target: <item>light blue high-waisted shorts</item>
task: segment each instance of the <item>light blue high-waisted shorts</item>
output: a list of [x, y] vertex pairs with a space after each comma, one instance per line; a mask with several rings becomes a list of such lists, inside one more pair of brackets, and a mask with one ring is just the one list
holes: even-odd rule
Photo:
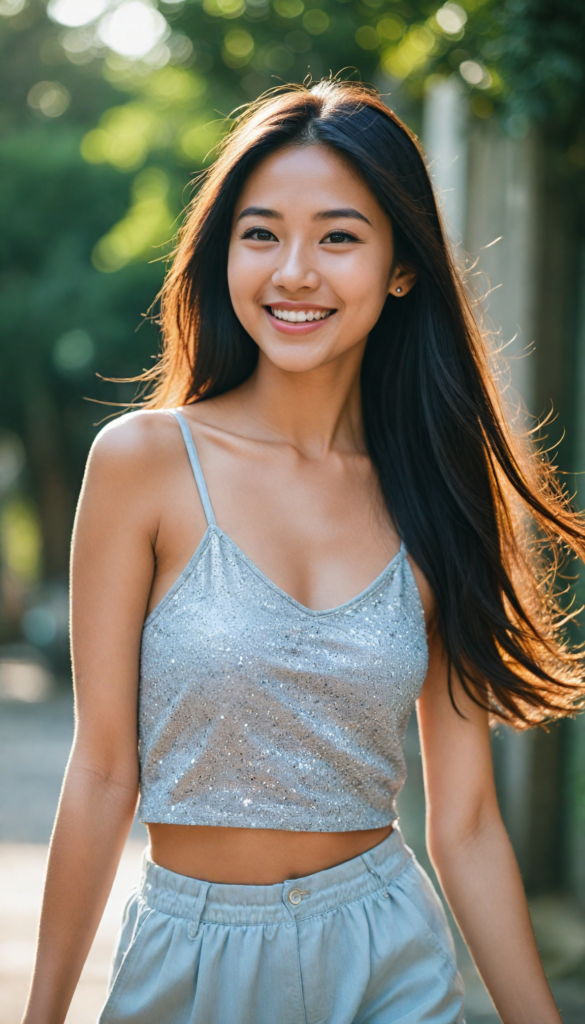
[[306, 877], [267, 886], [211, 884], [173, 873], [154, 864], [146, 854], [140, 887], [129, 899], [113, 964], [108, 998], [99, 1019], [101, 1024], [396, 1024], [463, 1024], [463, 986], [456, 967], [454, 945], [442, 906], [429, 880], [396, 829], [380, 845], [350, 861]]

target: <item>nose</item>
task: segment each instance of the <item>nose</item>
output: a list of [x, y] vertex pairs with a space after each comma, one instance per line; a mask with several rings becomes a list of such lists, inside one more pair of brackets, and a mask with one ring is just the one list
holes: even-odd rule
[[303, 246], [301, 242], [296, 242], [284, 247], [279, 253], [279, 263], [272, 276], [272, 282], [275, 287], [292, 293], [303, 289], [314, 290], [318, 288], [320, 283], [320, 276], [318, 271], [314, 268], [310, 250]]

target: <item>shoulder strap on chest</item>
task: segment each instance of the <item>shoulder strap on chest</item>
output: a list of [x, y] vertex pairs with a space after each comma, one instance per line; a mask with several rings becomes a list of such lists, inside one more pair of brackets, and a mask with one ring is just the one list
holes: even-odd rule
[[183, 437], [203, 508], [205, 513], [208, 525], [215, 525], [216, 523], [209, 495], [199, 460], [192, 434], [186, 419], [178, 410], [172, 410], [174, 416], [179, 424]]

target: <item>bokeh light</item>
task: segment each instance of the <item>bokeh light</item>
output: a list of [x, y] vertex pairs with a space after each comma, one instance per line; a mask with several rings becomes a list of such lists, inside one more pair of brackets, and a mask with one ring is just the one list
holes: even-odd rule
[[69, 27], [78, 27], [87, 25], [102, 15], [109, 6], [109, 0], [49, 0], [47, 7], [47, 12], [50, 18], [59, 24]]
[[28, 93], [27, 100], [30, 107], [49, 118], [55, 118], [61, 116], [69, 107], [71, 99], [69, 92], [60, 82], [42, 81], [32, 87]]
[[447, 2], [437, 11], [435, 17], [438, 24], [442, 31], [446, 34], [452, 36], [459, 35], [467, 22], [467, 12], [459, 4], [452, 2]]
[[0, 512], [0, 542], [3, 560], [12, 574], [26, 582], [34, 582], [38, 579], [41, 567], [42, 541], [37, 511], [31, 501], [17, 497], [4, 504]]
[[28, 0], [0, 0], [0, 16], [9, 17], [17, 16], [27, 5]]
[[459, 66], [459, 72], [466, 82], [471, 85], [482, 88], [489, 88], [492, 82], [491, 76], [486, 67], [477, 61], [465, 60]]
[[143, 0], [128, 0], [104, 16], [99, 22], [97, 32], [99, 39], [116, 54], [132, 59], [137, 59], [145, 56], [157, 46], [170, 32], [168, 24], [162, 14]]
[[94, 344], [88, 332], [82, 329], [74, 329], [65, 333], [56, 341], [53, 351], [53, 362], [57, 370], [65, 374], [75, 374], [84, 369], [91, 363], [94, 353]]
[[132, 203], [125, 217], [115, 225], [95, 246], [92, 256], [93, 266], [105, 273], [113, 273], [135, 260], [146, 258], [154, 259], [159, 254], [155, 252], [155, 247], [162, 245], [171, 238], [173, 218], [168, 202], [170, 184], [168, 176], [162, 169], [151, 167], [140, 172], [135, 179], [132, 188]]

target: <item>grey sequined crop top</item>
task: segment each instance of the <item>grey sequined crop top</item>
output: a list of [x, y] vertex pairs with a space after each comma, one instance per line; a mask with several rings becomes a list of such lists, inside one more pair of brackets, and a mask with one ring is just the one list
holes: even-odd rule
[[143, 822], [246, 827], [325, 832], [371, 829], [387, 825], [396, 818], [395, 799], [405, 780], [404, 734], [427, 669], [427, 646], [423, 609], [404, 545], [375, 581], [356, 597], [335, 608], [318, 612], [302, 605], [268, 579], [216, 524], [189, 426], [180, 413], [176, 412], [208, 523], [207, 531], [185, 570], [145, 621], [142, 638], [139, 693], [140, 817]]

